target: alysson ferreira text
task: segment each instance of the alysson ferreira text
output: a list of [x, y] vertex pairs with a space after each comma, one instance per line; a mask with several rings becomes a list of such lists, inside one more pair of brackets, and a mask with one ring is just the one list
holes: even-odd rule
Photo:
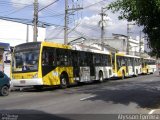
[[118, 120], [159, 120], [160, 119], [160, 115], [156, 114], [148, 115], [150, 114], [119, 114], [118, 116]]

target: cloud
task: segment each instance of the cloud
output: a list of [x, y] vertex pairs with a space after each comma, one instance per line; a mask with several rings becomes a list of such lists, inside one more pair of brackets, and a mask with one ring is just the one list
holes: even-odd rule
[[[22, 4], [21, 8], [22, 7], [26, 4], [33, 4], [34, 2], [34, 0], [11, 0], [11, 2], [16, 3], [21, 3]], [[38, 0], [39, 5], [44, 6], [45, 6], [55, 1], [56, 0]], [[13, 6], [16, 7], [21, 7], [19, 6]], [[24, 5], [23, 6], [23, 4], [24, 4]]]
[[[86, 35], [91, 37], [92, 38], [100, 38], [101, 32], [101, 28], [99, 24], [98, 24], [101, 19], [101, 16], [99, 15], [93, 15], [90, 17], [85, 17], [82, 19], [80, 19], [76, 22], [81, 24], [76, 28], [76, 30], [85, 34]], [[104, 17], [105, 23], [105, 32], [106, 34], [104, 35], [108, 37], [112, 35], [112, 33], [125, 34], [126, 34], [126, 26], [127, 22], [123, 20], [119, 21], [114, 19], [116, 17], [114, 16], [111, 17], [115, 17], [113, 18], [112, 18], [108, 16], [106, 17]]]
[[85, 11], [96, 12], [100, 12], [100, 11], [102, 7], [106, 7], [108, 3], [109, 3], [114, 0], [85, 0], [83, 4], [84, 9], [84, 13]]
[[[75, 39], [84, 35], [84, 37], [93, 38], [100, 38], [101, 36], [101, 28], [98, 23], [101, 19], [101, 16], [96, 14], [95, 14], [91, 16], [90, 17], [86, 16], [76, 21], [77, 25], [75, 29], [73, 26], [74, 30], [70, 29], [69, 31], [73, 31], [69, 33], [69, 38], [75, 38]], [[122, 20], [120, 21], [115, 19], [115, 15], [110, 16], [112, 17], [106, 16], [108, 17], [104, 17], [104, 20], [106, 20], [105, 29], [105, 33], [104, 37], [111, 37], [112, 35], [112, 33], [122, 34], [126, 35], [127, 23], [127, 22]], [[46, 38], [49, 39], [59, 38], [63, 38], [64, 34], [63, 33], [63, 28], [55, 28], [50, 27], [47, 31]]]
[[[77, 23], [81, 23], [80, 24], [76, 29], [77, 31], [82, 32], [89, 36], [99, 38], [101, 34], [100, 26], [98, 24], [101, 19], [101, 16], [99, 15], [101, 11], [101, 8], [106, 6], [111, 2], [115, 0], [85, 0], [83, 4], [84, 9], [82, 14], [86, 16], [76, 21]], [[116, 14], [110, 13], [112, 12], [105, 9], [107, 15], [108, 16], [103, 18], [106, 20], [105, 25], [105, 32], [107, 37], [112, 35], [112, 33], [123, 34], [125, 34], [126, 36], [127, 22], [126, 20], [118, 20], [118, 13]], [[86, 7], [87, 6], [89, 7]]]
[[[100, 29], [100, 25], [99, 27], [98, 23], [100, 20], [100, 16], [98, 15], [94, 15], [90, 17], [87, 17], [87, 16], [82, 19], [80, 19], [77, 21], [76, 22], [76, 23], [80, 23], [80, 25], [76, 28], [76, 32], [77, 31], [81, 33], [83, 33], [87, 36], [98, 37], [99, 35]], [[97, 32], [95, 35], [94, 32], [97, 31]]]
[[[84, 17], [80, 18], [81, 19], [76, 20], [77, 25], [75, 29], [74, 27], [73, 25], [74, 30], [70, 30], [72, 31], [69, 35], [70, 38], [80, 37], [81, 35], [85, 35], [89, 37], [90, 38], [100, 38], [101, 36], [101, 30], [99, 25], [98, 24], [101, 19], [100, 13], [101, 7], [103, 7], [107, 5], [108, 3], [114, 1], [112, 0], [85, 0], [83, 4], [84, 9], [83, 12]], [[118, 20], [118, 13], [115, 14], [111, 13], [111, 11], [106, 10], [106, 13], [108, 16], [104, 18], [106, 20], [105, 29], [105, 37], [111, 37], [112, 35], [112, 33], [122, 34], [127, 35], [127, 21], [125, 20]], [[56, 36], [56, 37], [61, 38], [62, 38], [63, 34], [63, 30], [59, 28], [57, 29], [50, 29], [50, 30], [47, 35], [48, 36], [52, 38]], [[85, 8], [85, 7], [90, 5], [91, 7]], [[95, 3], [99, 3], [100, 4], [96, 4], [95, 6]], [[74, 31], [78, 31], [78, 33], [76, 32]], [[100, 2], [101, 1], [103, 2]], [[58, 33], [60, 34], [57, 34]]]

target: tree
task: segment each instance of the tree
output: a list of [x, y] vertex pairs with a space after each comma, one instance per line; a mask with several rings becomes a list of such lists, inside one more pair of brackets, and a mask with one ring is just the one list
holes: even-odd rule
[[119, 19], [126, 19], [129, 21], [135, 21], [139, 26], [143, 26], [143, 32], [147, 35], [147, 39], [150, 47], [153, 52], [157, 54], [155, 55], [158, 57], [160, 57], [160, 0], [115, 0], [117, 1], [111, 2], [107, 7], [109, 11], [110, 9], [113, 13], [121, 11], [120, 12]]

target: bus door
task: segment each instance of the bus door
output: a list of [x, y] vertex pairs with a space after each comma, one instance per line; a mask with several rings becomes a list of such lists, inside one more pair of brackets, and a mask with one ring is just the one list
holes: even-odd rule
[[79, 62], [79, 58], [78, 51], [72, 51], [71, 53], [72, 61], [73, 69], [73, 73], [75, 80], [77, 80], [78, 81], [80, 77], [79, 74], [80, 76], [80, 69]]
[[80, 82], [87, 82], [91, 80], [90, 75], [90, 67], [88, 61], [88, 53], [83, 51], [82, 51], [80, 52], [79, 53], [80, 70]]
[[132, 58], [131, 58], [132, 70], [132, 74], [136, 73], [135, 72], [135, 65], [136, 59]]
[[133, 75], [133, 68], [132, 59], [130, 58], [128, 58], [128, 76]]
[[95, 70], [95, 56], [91, 53], [89, 54], [88, 55], [88, 60], [90, 68], [90, 75], [92, 80], [96, 79]]
[[129, 65], [128, 58], [125, 58], [125, 64], [126, 68], [126, 72], [129, 76]]

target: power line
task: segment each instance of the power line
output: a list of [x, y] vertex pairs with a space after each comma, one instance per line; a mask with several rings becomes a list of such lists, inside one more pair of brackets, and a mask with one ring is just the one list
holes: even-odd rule
[[[28, 25], [33, 25], [32, 20], [31, 19], [19, 18], [14, 18], [1, 16], [0, 17], [1, 20], [5, 20], [13, 22], [16, 22]], [[59, 27], [64, 27], [64, 26], [56, 24], [44, 22], [43, 21], [39, 21], [38, 24], [39, 27], [52, 26], [57, 26], [55, 27], [61, 26]]]
[[9, 5], [14, 5], [12, 4], [17, 5], [22, 5], [20, 6], [25, 5], [29, 5], [31, 4], [26, 4], [17, 2], [13, 2], [5, 1], [0, 1], [0, 4], [4, 4], [5, 5], [6, 4], [7, 5], [11, 4]]
[[56, 14], [49, 16], [42, 16], [38, 18], [43, 18], [56, 17], [63, 17], [64, 15], [64, 13], [60, 13], [62, 14]]
[[[92, 7], [105, 1], [107, 0], [103, 0], [98, 2], [97, 2], [87, 6], [83, 7], [83, 9], [77, 9], [77, 11], [86, 9]], [[41, 18], [54, 17], [64, 16], [66, 14], [64, 13], [58, 13], [60, 14], [55, 14], [48, 16], [42, 16], [38, 18]], [[67, 14], [71, 15], [76, 11], [72, 11], [74, 12], [69, 13]]]
[[[58, 11], [60, 10], [56, 11], [50, 8], [46, 8], [48, 9], [44, 9], [43, 12], [45, 12], [45, 15], [48, 14], [48, 16], [45, 16], [41, 17], [43, 16], [39, 17], [42, 18], [50, 16], [52, 17], [53, 14], [53, 18], [55, 14], [56, 15], [58, 16], [59, 14], [63, 14], [64, 15], [64, 10], [62, 11], [63, 10]], [[62, 12], [63, 12], [63, 13], [62, 13]]]
[[55, 1], [42, 8], [39, 10], [37, 11], [39, 12], [45, 9], [59, 1], [60, 0], [55, 0]]
[[83, 9], [87, 9], [94, 6], [103, 2], [108, 1], [106, 0], [102, 0], [100, 1], [87, 6], [83, 7]]
[[74, 13], [76, 11], [83, 9], [83, 8], [79, 6], [79, 5], [75, 7], [73, 5], [72, 8], [69, 8], [68, 4], [68, 0], [65, 0], [65, 15], [64, 20], [65, 18], [64, 24], [65, 28], [64, 26], [64, 44], [68, 44], [68, 23], [69, 15], [70, 13], [68, 12]]
[[26, 6], [25, 6], [22, 8], [16, 10], [8, 14], [7, 14], [3, 16], [8, 16], [13, 14], [19, 12], [24, 9], [31, 6], [32, 5], [28, 5]]
[[[62, 33], [60, 32], [63, 32], [64, 27], [58, 27], [61, 28], [57, 34], [56, 34], [50, 38], [48, 39], [50, 39], [54, 38], [55, 40], [55, 36], [56, 37]], [[51, 33], [47, 36], [49, 36], [54, 33]], [[53, 29], [55, 29], [59, 28], [57, 27], [55, 28]]]
[[[1, 13], [7, 13], [11, 11], [11, 10], [5, 10], [7, 11], [0, 12]], [[12, 8], [12, 10], [16, 10], [13, 8]]]
[[73, 31], [78, 34], [86, 38], [89, 38], [90, 40], [90, 37], [84, 33], [82, 32], [80, 32], [74, 29]]
[[68, 35], [70, 33], [78, 27], [81, 23], [78, 23], [77, 25], [68, 32]]
[[[46, 26], [62, 26], [60, 25], [56, 25], [51, 23], [47, 23], [38, 21], [40, 25], [41, 23], [42, 27], [43, 25]], [[94, 6], [101, 3], [102, 2], [106, 1], [107, 0], [104, 0], [100, 1], [90, 5], [84, 7], [84, 9], [86, 9], [90, 7]], [[54, 16], [60, 17], [65, 14], [61, 13], [59, 14], [55, 14], [52, 16], [50, 17], [56, 17]], [[73, 28], [72, 29], [69, 33], [73, 31], [75, 31], [75, 29], [81, 24], [77, 25]], [[27, 22], [22, 20], [22, 19], [20, 20], [16, 20], [14, 21], [18, 21], [22, 23], [27, 24], [25, 23]], [[13, 2], [8, 2], [10, 3], [3, 1], [5, 5], [6, 4], [13, 4]], [[16, 3], [14, 4], [21, 5], [28, 5], [30, 4], [26, 4]], [[13, 14], [15, 12], [19, 12], [20, 10], [21, 9], [14, 11], [12, 11], [14, 12], [9, 14]], [[28, 20], [30, 21], [26, 21], [30, 23], [28, 24], [34, 25], [30, 22], [33, 20]], [[73, 14], [75, 11], [73, 11], [69, 13], [69, 15]], [[79, 33], [82, 35], [83, 34], [85, 37], [84, 33]], [[78, 9], [76, 10], [80, 10], [82, 9]], [[42, 18], [44, 17], [40, 17], [38, 18]], [[48, 16], [43, 16], [46, 17]]]

